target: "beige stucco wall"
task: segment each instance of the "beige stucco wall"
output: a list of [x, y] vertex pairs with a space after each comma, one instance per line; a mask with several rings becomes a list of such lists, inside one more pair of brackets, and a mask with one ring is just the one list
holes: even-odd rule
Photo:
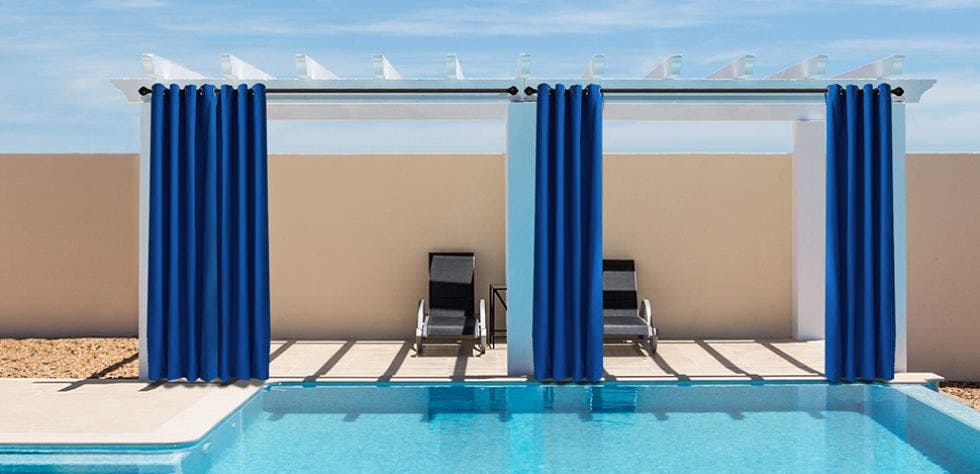
[[276, 337], [307, 338], [406, 338], [414, 335], [417, 300], [427, 294], [427, 253], [431, 250], [473, 250], [477, 257], [477, 297], [484, 296], [490, 283], [504, 282], [504, 180], [504, 155], [334, 155], [328, 156], [278, 155], [270, 157], [270, 252], [273, 331]]
[[[434, 248], [469, 248], [477, 251], [479, 297], [490, 281], [504, 281], [504, 160], [501, 155], [431, 156], [371, 155], [293, 156], [273, 155], [270, 160], [273, 327], [276, 337], [402, 337], [412, 332], [415, 301], [425, 293], [425, 252]], [[774, 337], [790, 335], [791, 285], [790, 161], [788, 155], [607, 155], [605, 171], [605, 249], [608, 256], [637, 259], [642, 297], [651, 297], [659, 326], [667, 337]], [[136, 155], [0, 155], [0, 336], [131, 335], [136, 333], [137, 163]], [[909, 322], [911, 370], [933, 370], [951, 377], [980, 379], [980, 346], [973, 340], [980, 332], [980, 292], [974, 290], [980, 278], [980, 154], [966, 155], [910, 155], [908, 164]]]
[[931, 370], [953, 379], [980, 380], [980, 154], [921, 154], [910, 156], [907, 163], [908, 249], [908, 302], [909, 370]]
[[636, 259], [641, 298], [651, 298], [657, 326], [666, 338], [712, 337], [720, 338], [790, 337], [792, 332], [791, 169], [790, 157], [784, 154], [760, 155], [741, 154], [727, 155], [682, 154], [678, 155], [606, 155], [604, 169], [604, 254], [611, 258]]
[[[478, 296], [482, 297], [489, 282], [504, 282], [504, 156], [484, 155], [271, 155], [270, 160], [270, 220], [273, 328], [275, 337], [403, 337], [412, 333], [416, 300], [425, 294], [426, 252], [431, 249], [472, 249], [478, 254]], [[607, 257], [630, 257], [638, 261], [642, 296], [653, 299], [658, 324], [668, 337], [762, 337], [790, 335], [789, 160], [786, 155], [608, 155], [605, 168], [605, 241]], [[0, 248], [9, 264], [3, 267], [0, 294], [0, 335], [133, 334], [136, 328], [136, 155], [5, 156], [0, 157], [4, 232]]]
[[137, 237], [138, 164], [136, 155], [64, 155], [0, 155], [0, 336], [134, 335], [137, 330]]
[[[490, 282], [504, 282], [504, 158], [500, 155], [447, 156], [351, 155], [316, 156], [298, 155], [271, 157], [270, 220], [272, 273], [273, 331], [281, 337], [405, 337], [412, 334], [414, 303], [425, 294], [425, 260], [428, 249], [474, 249], [478, 256], [477, 290], [481, 297]], [[790, 248], [789, 161], [787, 155], [667, 155], [661, 156], [609, 155], [605, 164], [605, 245], [607, 257], [631, 257], [638, 261], [642, 294], [654, 300], [659, 326], [670, 337], [789, 337], [791, 330]]]

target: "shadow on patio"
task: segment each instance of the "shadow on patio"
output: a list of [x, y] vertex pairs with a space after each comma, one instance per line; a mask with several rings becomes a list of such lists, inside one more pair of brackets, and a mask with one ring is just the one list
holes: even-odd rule
[[[324, 341], [286, 340], [273, 343], [270, 381], [328, 381], [351, 380], [371, 381], [478, 380], [506, 378], [506, 345], [502, 343], [482, 356], [477, 356], [472, 344], [427, 345], [425, 356], [417, 357], [411, 341], [381, 341], [359, 340]], [[823, 341], [804, 342], [789, 340], [662, 340], [654, 357], [635, 344], [606, 344], [604, 362], [607, 380], [823, 380]]]

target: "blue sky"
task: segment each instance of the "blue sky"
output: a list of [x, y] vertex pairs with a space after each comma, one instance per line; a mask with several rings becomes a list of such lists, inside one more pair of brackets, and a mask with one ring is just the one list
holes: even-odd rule
[[[370, 77], [372, 54], [384, 53], [406, 77], [441, 77], [446, 53], [457, 53], [468, 77], [512, 77], [519, 52], [532, 54], [534, 75], [577, 77], [592, 53], [606, 54], [606, 77], [641, 77], [670, 54], [684, 54], [683, 77], [703, 77], [743, 53], [757, 54], [755, 74], [760, 77], [817, 53], [829, 54], [828, 73], [833, 74], [893, 53], [907, 54], [904, 76], [936, 78], [941, 82], [907, 113], [910, 151], [980, 151], [980, 0], [769, 1], [734, 2], [709, 0], [670, 2], [631, 0], [575, 3], [503, 1], [487, 2], [431, 1], [173, 2], [168, 0], [16, 2], [0, 2], [0, 101], [0, 152], [130, 152], [138, 150], [137, 110], [108, 82], [108, 78], [141, 76], [140, 53], [153, 52], [208, 75], [219, 76], [218, 54], [232, 53], [278, 77], [295, 77], [294, 53], [307, 53], [344, 78]], [[503, 143], [503, 126], [492, 123], [332, 123], [276, 122], [271, 128], [270, 151], [318, 152], [397, 151], [500, 151]], [[788, 124], [735, 123], [731, 124], [617, 123], [606, 127], [606, 151], [785, 151], [790, 147]]]

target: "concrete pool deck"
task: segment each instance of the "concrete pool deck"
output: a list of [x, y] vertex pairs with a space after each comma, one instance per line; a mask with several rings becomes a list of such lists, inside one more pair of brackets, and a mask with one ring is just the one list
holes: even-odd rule
[[[149, 383], [131, 380], [0, 379], [0, 445], [23, 444], [180, 444], [194, 442], [262, 387], [263, 383]], [[270, 383], [289, 381], [357, 381], [372, 382], [453, 381], [521, 381], [525, 378], [506, 376], [506, 346], [502, 343], [479, 358], [469, 345], [426, 345], [426, 356], [417, 357], [409, 341], [285, 341], [273, 342]], [[638, 381], [790, 381], [823, 380], [823, 341], [761, 340], [663, 340], [653, 358], [632, 344], [607, 344], [604, 361], [607, 380]], [[900, 373], [892, 383], [921, 384], [940, 381], [942, 377], [929, 373]]]

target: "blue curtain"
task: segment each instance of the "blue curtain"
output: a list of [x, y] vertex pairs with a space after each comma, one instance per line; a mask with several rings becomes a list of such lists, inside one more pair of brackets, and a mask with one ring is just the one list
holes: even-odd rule
[[831, 85], [826, 97], [827, 113], [826, 319], [825, 371], [829, 381], [888, 380], [894, 377], [895, 319], [891, 107], [890, 86], [883, 84], [874, 89], [870, 84], [863, 87]]
[[542, 84], [538, 86], [537, 118], [533, 330], [534, 373], [538, 380], [598, 381], [602, 376], [602, 195], [602, 95], [598, 85], [565, 87]]
[[268, 378], [270, 335], [266, 120], [264, 86], [200, 86], [155, 85], [152, 89], [148, 308], [147, 322], [148, 374], [151, 379], [223, 380]]

